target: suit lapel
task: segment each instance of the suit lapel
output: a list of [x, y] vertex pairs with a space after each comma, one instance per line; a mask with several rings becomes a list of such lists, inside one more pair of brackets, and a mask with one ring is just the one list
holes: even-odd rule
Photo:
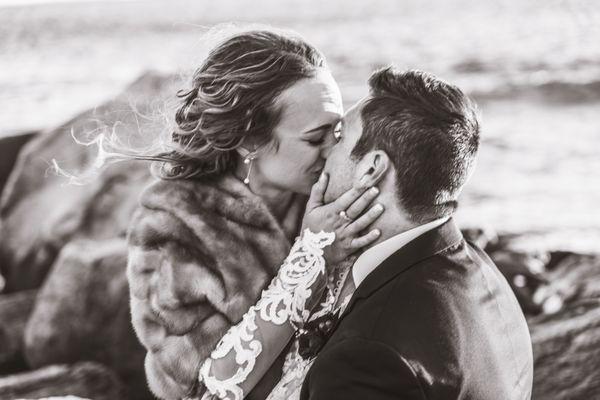
[[336, 323], [332, 331], [335, 330], [341, 321], [351, 310], [360, 299], [367, 298], [385, 284], [401, 273], [423, 260], [441, 252], [450, 247], [457, 245], [463, 238], [460, 231], [452, 218], [442, 225], [427, 232], [408, 243], [385, 260], [370, 274], [364, 280], [355, 291], [348, 305]]

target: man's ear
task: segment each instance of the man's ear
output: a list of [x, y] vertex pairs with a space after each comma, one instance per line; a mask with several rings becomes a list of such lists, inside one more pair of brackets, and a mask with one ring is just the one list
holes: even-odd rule
[[385, 176], [390, 166], [390, 160], [388, 156], [384, 151], [376, 150], [368, 153], [362, 158], [357, 169], [358, 174], [357, 179], [359, 187], [371, 187], [377, 185]]

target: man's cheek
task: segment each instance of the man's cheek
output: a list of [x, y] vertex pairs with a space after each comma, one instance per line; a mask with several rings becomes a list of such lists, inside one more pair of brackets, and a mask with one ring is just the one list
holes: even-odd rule
[[324, 201], [325, 203], [329, 203], [333, 201], [337, 198], [336, 193], [336, 189], [335, 185], [336, 183], [334, 178], [333, 180], [330, 174], [330, 177], [327, 188], [324, 195]]

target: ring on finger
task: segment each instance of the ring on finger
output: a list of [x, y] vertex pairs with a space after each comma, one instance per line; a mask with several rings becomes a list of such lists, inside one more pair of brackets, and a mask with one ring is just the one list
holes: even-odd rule
[[343, 210], [339, 212], [339, 216], [343, 219], [348, 222], [351, 222], [352, 220], [347, 214], [345, 210]]

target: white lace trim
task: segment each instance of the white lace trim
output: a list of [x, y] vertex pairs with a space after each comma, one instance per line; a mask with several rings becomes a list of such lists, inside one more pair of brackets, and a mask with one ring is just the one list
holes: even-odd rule
[[[299, 355], [299, 345], [298, 338], [296, 337], [285, 359], [282, 371], [282, 376], [280, 380], [273, 389], [266, 400], [299, 400], [302, 385], [305, 377], [309, 369], [314, 362], [314, 358], [306, 359]], [[336, 270], [329, 277], [327, 299], [319, 306], [321, 307], [319, 311], [311, 315], [310, 320], [318, 318], [325, 314], [332, 313], [343, 313], [352, 296], [351, 292], [339, 303], [338, 307], [334, 307], [346, 279], [349, 275], [350, 269], [352, 262], [344, 267]]]
[[[240, 384], [245, 381], [254, 368], [258, 356], [262, 351], [262, 344], [254, 334], [257, 329], [256, 316], [267, 322], [280, 325], [288, 321], [295, 325], [301, 325], [308, 319], [310, 312], [306, 303], [312, 293], [312, 286], [321, 274], [325, 274], [325, 261], [323, 257], [323, 249], [335, 241], [335, 233], [322, 232], [314, 233], [307, 229], [296, 241], [278, 273], [267, 289], [263, 291], [260, 300], [244, 316], [241, 322], [231, 328], [223, 337], [211, 355], [200, 368], [199, 379], [210, 394], [224, 400], [243, 400], [244, 394]], [[235, 361], [238, 367], [234, 375], [224, 379], [211, 374], [212, 361], [228, 355], [232, 350], [235, 355]]]
[[293, 343], [293, 344], [285, 359], [283, 367], [281, 380], [278, 382], [269, 395], [266, 400], [295, 400], [299, 399], [300, 389], [305, 376], [309, 368], [312, 364], [314, 360], [304, 359], [298, 354], [298, 342], [296, 338]]

